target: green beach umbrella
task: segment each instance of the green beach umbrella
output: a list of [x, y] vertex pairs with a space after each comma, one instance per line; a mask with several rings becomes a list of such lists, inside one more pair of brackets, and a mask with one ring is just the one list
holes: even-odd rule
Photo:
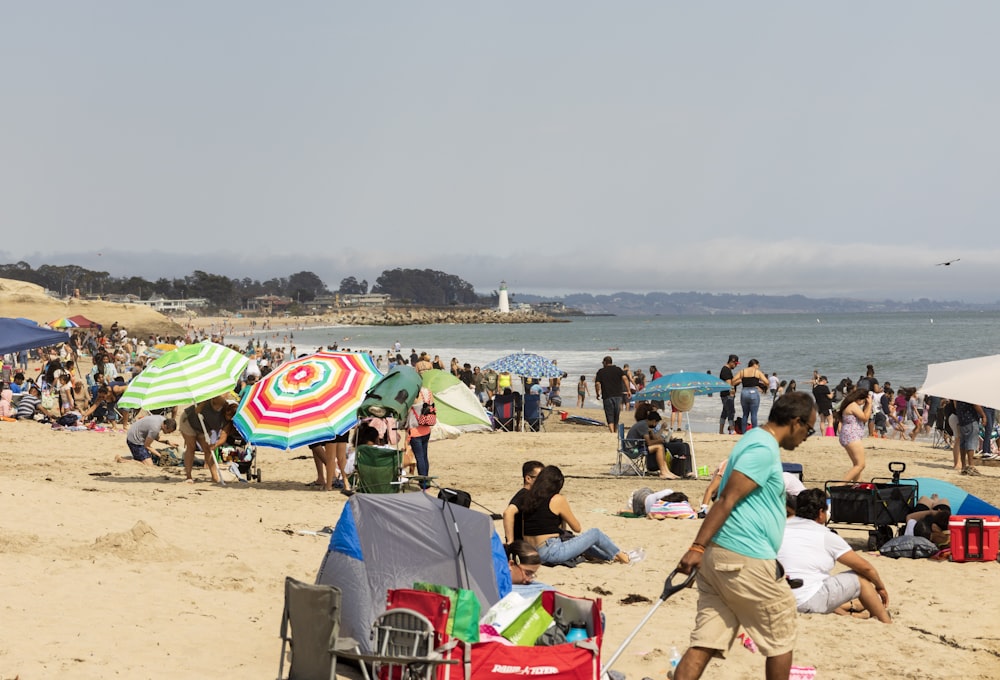
[[242, 354], [212, 342], [202, 342], [179, 347], [164, 354], [152, 362], [131, 382], [119, 401], [119, 405], [126, 408], [143, 408], [151, 410], [203, 401], [233, 389], [249, 361]]

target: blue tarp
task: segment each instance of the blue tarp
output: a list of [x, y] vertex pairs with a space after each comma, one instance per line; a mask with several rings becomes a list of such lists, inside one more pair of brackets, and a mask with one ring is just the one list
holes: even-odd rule
[[69, 341], [69, 334], [65, 332], [55, 331], [37, 326], [33, 326], [23, 320], [10, 318], [0, 318], [0, 354], [12, 353], [24, 350], [50, 346]]

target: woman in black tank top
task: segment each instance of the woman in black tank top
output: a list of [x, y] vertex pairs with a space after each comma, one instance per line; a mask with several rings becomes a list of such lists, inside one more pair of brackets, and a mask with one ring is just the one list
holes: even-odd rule
[[581, 532], [582, 528], [565, 497], [561, 493], [565, 478], [557, 466], [546, 466], [541, 471], [517, 508], [518, 519], [523, 523], [524, 539], [537, 549], [543, 563], [552, 565], [574, 561], [582, 555], [606, 561], [622, 563], [637, 562], [645, 556], [641, 550], [621, 551], [600, 529], [592, 528], [565, 540], [559, 536], [564, 526], [575, 532]]

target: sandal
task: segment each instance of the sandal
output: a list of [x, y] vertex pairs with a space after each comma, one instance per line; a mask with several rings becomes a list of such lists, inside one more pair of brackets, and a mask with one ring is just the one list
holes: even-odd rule
[[310, 487], [320, 487], [324, 486], [323, 482], [313, 481], [312, 482], [306, 483], [305, 486]]

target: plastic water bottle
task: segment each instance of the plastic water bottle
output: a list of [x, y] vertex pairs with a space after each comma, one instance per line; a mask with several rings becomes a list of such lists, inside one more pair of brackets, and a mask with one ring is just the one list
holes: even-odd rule
[[676, 647], [671, 647], [670, 665], [671, 669], [676, 669], [679, 664], [681, 660], [681, 655]]

